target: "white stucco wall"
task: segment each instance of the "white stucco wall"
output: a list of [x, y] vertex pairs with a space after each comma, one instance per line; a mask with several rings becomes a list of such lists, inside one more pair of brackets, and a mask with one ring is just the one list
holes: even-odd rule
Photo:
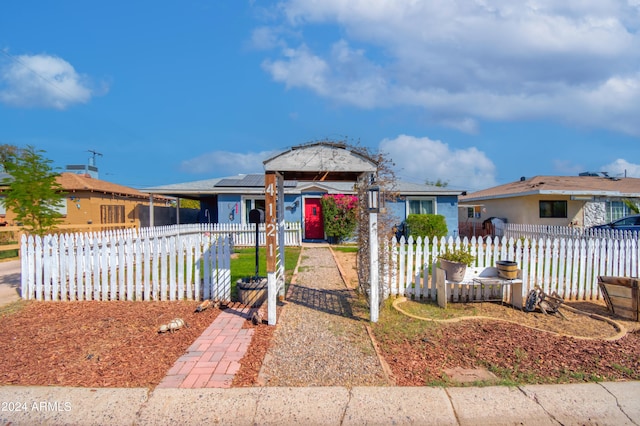
[[[537, 195], [525, 197], [515, 197], [480, 201], [476, 203], [482, 205], [480, 218], [468, 219], [469, 222], [474, 222], [481, 223], [491, 217], [507, 218], [508, 223], [527, 224], [534, 224], [558, 226], [567, 226], [573, 223], [579, 226], [583, 225], [584, 219], [583, 207], [586, 202], [571, 200], [569, 196], [548, 195]], [[539, 204], [541, 200], [547, 201], [558, 200], [563, 200], [567, 201], [567, 218], [541, 218]]]

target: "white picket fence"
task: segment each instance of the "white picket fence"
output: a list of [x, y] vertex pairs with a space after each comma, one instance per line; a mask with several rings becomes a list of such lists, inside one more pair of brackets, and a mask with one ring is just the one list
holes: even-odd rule
[[22, 281], [22, 298], [27, 299], [61, 301], [88, 300], [146, 300], [200, 300], [215, 297], [229, 300], [231, 290], [230, 265], [230, 245], [228, 236], [217, 236], [210, 233], [195, 233], [159, 236], [133, 236], [127, 232], [104, 232], [106, 233], [51, 235], [43, 237], [23, 236], [21, 243]]
[[[255, 246], [256, 233], [255, 232], [255, 224], [231, 224], [202, 223], [198, 224], [190, 224], [176, 225], [142, 228], [139, 230], [128, 230], [134, 232], [135, 235], [148, 236], [163, 236], [208, 233], [215, 235], [225, 235], [230, 237], [233, 246]], [[284, 225], [284, 239], [285, 246], [300, 246], [302, 243], [302, 228], [300, 222], [286, 222]], [[258, 235], [259, 245], [265, 246], [266, 242], [265, 224], [258, 224]]]
[[622, 231], [614, 229], [593, 229], [576, 226], [575, 227], [542, 225], [522, 224], [507, 223], [500, 225], [500, 230], [496, 229], [496, 235], [503, 236], [507, 238], [518, 238], [523, 237], [531, 239], [550, 238], [577, 238], [616, 239], [620, 240], [625, 239], [633, 239], [638, 240], [640, 233], [633, 231]]
[[495, 266], [497, 260], [515, 260], [523, 273], [523, 297], [537, 285], [549, 294], [555, 290], [565, 300], [592, 300], [601, 298], [597, 283], [597, 277], [601, 275], [636, 277], [640, 276], [640, 253], [637, 239], [591, 239], [579, 238], [529, 239], [497, 238], [475, 239], [446, 238], [430, 240], [418, 238], [415, 242], [411, 236], [406, 242], [403, 236], [399, 242], [394, 238], [383, 246], [385, 263], [383, 263], [382, 282], [385, 298], [392, 296], [403, 296], [436, 300], [436, 290], [430, 279], [429, 271], [433, 263], [437, 261], [439, 253], [456, 248], [467, 247], [476, 257], [475, 267]]

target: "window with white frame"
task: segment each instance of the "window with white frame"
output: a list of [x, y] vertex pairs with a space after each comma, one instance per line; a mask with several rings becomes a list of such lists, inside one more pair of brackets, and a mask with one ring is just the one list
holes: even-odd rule
[[243, 223], [249, 223], [249, 212], [254, 209], [258, 209], [265, 210], [266, 203], [264, 198], [244, 198], [244, 210]]
[[435, 198], [426, 198], [408, 197], [406, 203], [407, 201], [407, 214], [436, 214], [436, 202]]
[[635, 213], [627, 206], [625, 202], [621, 201], [608, 201], [606, 204], [606, 221], [609, 222], [622, 218]]

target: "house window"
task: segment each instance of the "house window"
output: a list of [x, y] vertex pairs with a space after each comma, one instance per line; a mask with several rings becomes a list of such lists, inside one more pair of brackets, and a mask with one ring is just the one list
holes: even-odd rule
[[606, 208], [606, 218], [607, 222], [609, 222], [622, 218], [631, 214], [633, 214], [633, 212], [624, 202], [620, 201], [608, 201]]
[[467, 207], [467, 218], [474, 218], [478, 219], [481, 218], [481, 206], [474, 206], [472, 207]]
[[436, 214], [435, 207], [435, 199], [431, 198], [417, 198], [413, 199], [407, 199], [408, 207], [408, 214]]
[[100, 205], [100, 223], [102, 224], [125, 223], [125, 207], [122, 205]]
[[567, 218], [567, 200], [554, 200], [552, 201], [539, 201], [540, 218]]
[[244, 223], [249, 223], [249, 211], [253, 209], [260, 209], [264, 211], [266, 206], [265, 199], [253, 199], [245, 198], [244, 203], [245, 207], [244, 218]]

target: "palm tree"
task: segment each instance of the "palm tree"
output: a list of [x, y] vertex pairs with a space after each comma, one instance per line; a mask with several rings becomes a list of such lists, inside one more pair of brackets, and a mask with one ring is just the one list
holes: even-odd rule
[[629, 210], [635, 214], [640, 214], [640, 207], [632, 201], [628, 199], [625, 199], [623, 200], [625, 204], [629, 209]]

